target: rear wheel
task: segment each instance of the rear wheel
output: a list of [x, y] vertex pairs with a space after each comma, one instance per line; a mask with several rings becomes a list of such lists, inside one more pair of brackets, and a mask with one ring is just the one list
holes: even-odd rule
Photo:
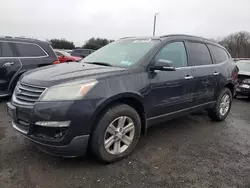
[[117, 104], [104, 112], [96, 126], [96, 127], [92, 134], [91, 139], [91, 148], [95, 155], [99, 159], [103, 162], [110, 163], [121, 159], [129, 155], [133, 150], [135, 148], [140, 137], [141, 129], [141, 123], [140, 118], [138, 114], [135, 109], [125, 104]]
[[208, 114], [211, 119], [215, 121], [223, 121], [228, 115], [230, 111], [232, 102], [232, 95], [231, 91], [227, 88], [224, 88], [220, 93], [217, 99], [216, 103], [214, 107], [208, 111]]

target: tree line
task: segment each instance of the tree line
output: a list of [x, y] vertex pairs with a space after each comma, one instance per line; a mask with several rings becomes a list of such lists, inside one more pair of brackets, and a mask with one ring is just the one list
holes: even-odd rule
[[76, 47], [74, 43], [66, 40], [67, 39], [52, 39], [48, 42], [51, 42], [52, 47], [56, 49], [73, 49], [77, 48], [90, 49], [96, 50], [110, 43], [111, 42], [113, 42], [113, 40], [109, 40], [104, 38], [95, 38], [93, 37], [89, 39], [84, 45], [80, 47]]
[[233, 58], [250, 58], [250, 33], [245, 31], [241, 31], [241, 32], [234, 33], [227, 36], [222, 39], [223, 40], [217, 41], [228, 50]]
[[[221, 40], [217, 40], [218, 44], [219, 43], [227, 49], [230, 53], [233, 58], [250, 58], [250, 33], [245, 31], [239, 31], [241, 32], [234, 33], [222, 38]], [[79, 48], [91, 49], [96, 50], [114, 41], [103, 38], [96, 38], [92, 37], [82, 46]], [[53, 48], [62, 49], [73, 49], [78, 48], [80, 47], [76, 47], [74, 43], [66, 40], [67, 39], [51, 39], [50, 41], [52, 45]]]

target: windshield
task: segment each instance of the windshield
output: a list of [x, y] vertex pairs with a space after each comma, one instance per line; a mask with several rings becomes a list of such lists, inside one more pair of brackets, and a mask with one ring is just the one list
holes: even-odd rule
[[236, 63], [240, 71], [245, 71], [250, 72], [250, 61], [239, 61]]
[[71, 56], [68, 52], [64, 51], [61, 51], [55, 50], [56, 55], [59, 56]]
[[84, 60], [85, 63], [105, 63], [109, 65], [109, 66], [120, 67], [128, 67], [132, 66], [138, 62], [154, 45], [160, 42], [159, 40], [143, 39], [129, 39], [127, 40], [122, 40], [116, 41], [110, 44], [105, 46], [86, 57]]

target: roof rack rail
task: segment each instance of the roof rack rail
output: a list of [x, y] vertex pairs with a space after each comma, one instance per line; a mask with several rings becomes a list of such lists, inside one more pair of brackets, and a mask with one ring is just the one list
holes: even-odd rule
[[168, 34], [170, 35], [165, 35], [159, 36], [162, 38], [167, 37], [180, 36], [193, 37], [201, 38], [202, 39], [209, 40], [209, 39], [198, 36], [191, 35], [185, 34]]
[[26, 37], [20, 36], [22, 37], [16, 37], [10, 36], [0, 35], [0, 37], [8, 39], [19, 39], [32, 40], [38, 41], [38, 39], [37, 39]]
[[122, 39], [133, 38], [137, 38], [134, 36], [130, 36], [132, 37], [123, 37], [119, 39]]
[[14, 38], [11, 36], [0, 35], [0, 37], [5, 38]]

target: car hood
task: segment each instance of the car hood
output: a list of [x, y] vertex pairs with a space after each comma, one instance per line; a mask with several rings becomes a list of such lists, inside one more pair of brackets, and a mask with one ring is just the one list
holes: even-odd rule
[[76, 80], [83, 79], [98, 79], [108, 76], [121, 73], [126, 69], [124, 68], [112, 67], [95, 65], [80, 63], [62, 63], [64, 64], [60, 64], [48, 66], [32, 70], [27, 72], [22, 76], [21, 81], [22, 82], [33, 85], [43, 86], [44, 87], [48, 87], [59, 84]]
[[248, 71], [240, 71], [239, 70], [238, 75], [241, 75], [250, 76], [250, 72]]

